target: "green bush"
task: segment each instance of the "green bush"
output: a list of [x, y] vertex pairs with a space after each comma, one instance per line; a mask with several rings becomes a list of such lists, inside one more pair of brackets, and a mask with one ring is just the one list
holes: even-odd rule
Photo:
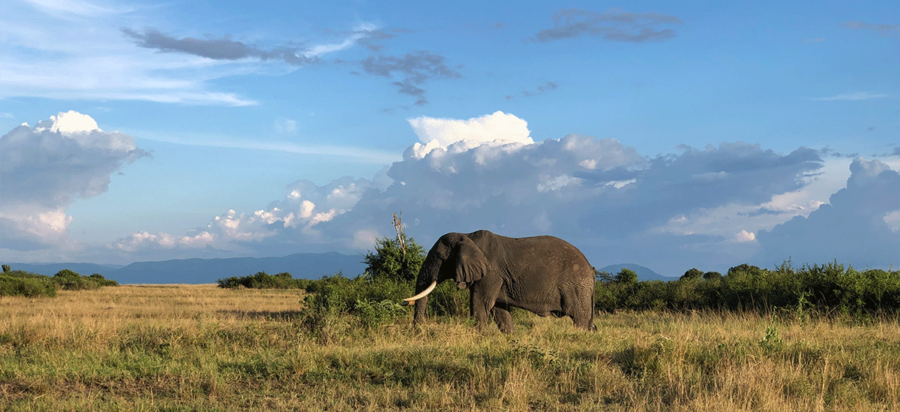
[[96, 273], [89, 276], [88, 278], [92, 281], [102, 286], [118, 286], [118, 282], [114, 280], [109, 279], [105, 279], [102, 275]]
[[311, 294], [305, 298], [308, 307], [316, 307], [339, 312], [350, 313], [354, 312], [358, 301], [380, 302], [386, 300], [399, 303], [405, 298], [411, 296], [414, 292], [411, 283], [382, 278], [371, 279], [361, 276], [351, 279], [338, 275], [324, 277], [317, 281], [310, 282], [304, 289]]
[[48, 277], [20, 271], [11, 271], [0, 275], [0, 296], [19, 296], [32, 297], [43, 296], [52, 297], [56, 296], [56, 289], [54, 285]]
[[712, 271], [701, 275], [699, 270], [691, 269], [679, 280], [667, 282], [652, 281], [648, 282], [626, 283], [618, 281], [598, 281], [595, 291], [595, 304], [598, 310], [611, 311], [619, 309], [643, 310], [664, 308], [678, 310], [709, 308], [713, 309], [769, 311], [774, 308], [792, 308], [803, 312], [807, 308], [823, 312], [836, 312], [857, 315], [900, 310], [900, 271], [869, 270], [861, 271], [835, 263], [823, 265], [806, 266], [798, 270], [793, 269], [788, 261], [779, 267], [769, 270], [745, 264], [730, 268], [725, 276]]
[[324, 325], [329, 325], [329, 318], [344, 314], [354, 315], [359, 323], [366, 327], [373, 327], [399, 316], [407, 316], [408, 310], [400, 305], [401, 300], [414, 294], [412, 283], [382, 277], [372, 278], [360, 276], [350, 280], [338, 274], [310, 282], [305, 289], [310, 294], [304, 299], [305, 307], [302, 314], [306, 323], [316, 332]]
[[14, 271], [4, 272], [0, 277], [0, 295], [7, 296], [56, 296], [56, 289], [73, 290], [96, 289], [105, 286], [115, 286], [119, 284], [115, 281], [103, 278], [102, 275], [96, 274], [89, 276], [81, 276], [77, 273], [67, 269], [59, 272], [52, 277], [24, 271]]
[[703, 274], [703, 279], [706, 280], [718, 279], [722, 278], [722, 274], [718, 272], [714, 271], [710, 271], [712, 272], [707, 272]]
[[427, 309], [427, 313], [432, 316], [469, 316], [470, 312], [470, 290], [459, 290], [454, 282], [441, 282], [428, 296]]
[[704, 272], [701, 271], [695, 268], [692, 268], [684, 273], [684, 275], [682, 275], [680, 279], [692, 280], [695, 279], [701, 279], [703, 275]]
[[239, 277], [231, 277], [217, 280], [218, 287], [223, 288], [235, 288], [242, 287], [260, 289], [300, 289], [304, 288], [312, 281], [307, 279], [293, 279], [290, 273], [284, 272], [273, 275], [269, 275], [264, 271], [251, 275]]
[[104, 286], [118, 286], [117, 282], [113, 280], [107, 280], [101, 274], [96, 274], [89, 276], [82, 276], [76, 272], [66, 269], [64, 269], [55, 274], [50, 280], [59, 288], [65, 290], [86, 290], [97, 289]]
[[395, 238], [381, 238], [376, 241], [375, 252], [367, 252], [363, 262], [367, 265], [366, 272], [367, 277], [378, 278], [383, 277], [411, 282], [415, 280], [427, 254], [422, 247], [416, 243], [413, 238], [408, 238], [402, 234], [406, 248], [405, 253], [401, 248], [399, 240]]
[[638, 275], [632, 270], [626, 268], [622, 268], [614, 278], [617, 283], [633, 284], [638, 282]]
[[68, 269], [63, 269], [55, 274], [54, 277], [61, 278], [77, 278], [81, 275], [77, 273]]

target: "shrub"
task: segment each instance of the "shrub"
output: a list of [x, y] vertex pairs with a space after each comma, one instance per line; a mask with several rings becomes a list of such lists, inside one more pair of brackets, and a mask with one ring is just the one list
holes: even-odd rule
[[470, 312], [470, 292], [467, 290], [459, 290], [457, 286], [452, 282], [443, 282], [436, 287], [428, 297], [427, 308], [427, 313], [432, 316], [469, 316]]
[[388, 300], [377, 301], [363, 300], [359, 300], [354, 304], [354, 309], [357, 314], [361, 324], [365, 327], [370, 328], [375, 328], [388, 321], [392, 320], [393, 318], [407, 313], [404, 307], [394, 301]]
[[310, 294], [304, 300], [306, 306], [303, 310], [304, 321], [314, 332], [319, 333], [321, 328], [330, 323], [328, 318], [344, 314], [356, 315], [360, 324], [366, 327], [373, 327], [401, 315], [406, 316], [408, 311], [398, 303], [413, 293], [412, 283], [386, 278], [371, 278], [360, 276], [353, 279], [346, 278], [338, 274], [310, 282], [305, 288]]
[[61, 278], [77, 278], [81, 275], [77, 273], [68, 269], [63, 269], [55, 274], [54, 277]]
[[615, 281], [619, 283], [629, 284], [633, 284], [638, 282], [638, 275], [633, 271], [624, 267], [615, 277]]
[[5, 273], [10, 273], [11, 271], [10, 265], [4, 264], [2, 266], [2, 272]]
[[639, 310], [665, 308], [677, 310], [708, 308], [716, 309], [769, 311], [774, 308], [783, 308], [800, 311], [806, 316], [807, 308], [814, 311], [827, 312], [836, 310], [840, 313], [858, 315], [900, 310], [900, 271], [869, 270], [861, 271], [835, 263], [823, 265], [806, 266], [798, 270], [793, 269], [787, 261], [772, 271], [745, 264], [730, 268], [725, 276], [715, 272], [708, 272], [702, 275], [705, 281], [697, 281], [699, 270], [692, 269], [678, 280], [669, 282], [598, 282], [595, 291], [595, 304], [598, 310], [611, 311], [618, 309]]
[[0, 276], [0, 296], [19, 296], [32, 297], [43, 296], [52, 297], [56, 296], [56, 289], [54, 285], [48, 277], [34, 274], [22, 275], [17, 275], [17, 271], [10, 271]]
[[101, 286], [118, 286], [118, 282], [114, 280], [110, 279], [106, 279], [106, 278], [99, 274], [95, 273], [87, 277], [87, 279]]
[[66, 269], [60, 271], [50, 279], [55, 285], [64, 290], [84, 290], [97, 289], [104, 286], [118, 286], [117, 281], [105, 279], [101, 274], [96, 274], [89, 276], [82, 276], [76, 272]]
[[235, 288], [242, 287], [260, 289], [293, 289], [304, 288], [312, 281], [305, 279], [293, 279], [290, 273], [284, 272], [273, 275], [269, 275], [264, 271], [251, 275], [239, 277], [231, 277], [217, 280], [218, 287], [223, 288]]
[[682, 275], [680, 279], [685, 280], [696, 280], [700, 279], [703, 275], [703, 272], [695, 268], [692, 268], [684, 273], [684, 275]]
[[722, 274], [718, 272], [712, 271], [711, 272], [707, 272], [703, 274], [703, 279], [705, 280], [720, 279], [722, 278]]
[[374, 252], [367, 252], [363, 262], [367, 265], [366, 275], [373, 278], [383, 277], [411, 282], [415, 280], [420, 268], [426, 257], [426, 253], [422, 247], [415, 242], [413, 238], [407, 238], [405, 234], [401, 234], [407, 249], [403, 252], [398, 238], [386, 238], [377, 239]]
[[119, 284], [115, 281], [103, 278], [102, 275], [96, 274], [89, 276], [80, 276], [77, 272], [65, 269], [60, 271], [52, 277], [37, 274], [24, 271], [12, 271], [4, 273], [0, 288], [0, 295], [15, 296], [55, 296], [57, 288], [65, 290], [76, 290], [95, 289], [105, 286], [115, 286]]

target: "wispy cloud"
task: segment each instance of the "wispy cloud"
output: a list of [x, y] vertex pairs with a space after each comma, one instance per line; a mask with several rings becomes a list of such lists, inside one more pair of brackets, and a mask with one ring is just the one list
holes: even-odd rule
[[297, 130], [297, 121], [290, 119], [279, 119], [274, 122], [275, 130], [281, 135], [295, 135]]
[[239, 41], [234, 41], [227, 35], [219, 39], [199, 39], [191, 37], [177, 38], [164, 34], [154, 29], [148, 29], [140, 32], [127, 28], [121, 28], [122, 33], [133, 40], [137, 46], [157, 50], [161, 52], [182, 53], [193, 55], [215, 60], [235, 60], [251, 58], [256, 58], [263, 61], [278, 59], [296, 65], [302, 65], [315, 62], [315, 56], [307, 56], [307, 51], [297, 48], [285, 48], [266, 51]]
[[900, 35], [900, 25], [894, 24], [877, 24], [865, 23], [857, 21], [848, 21], [843, 24], [844, 27], [853, 29], [873, 31], [882, 36], [887, 36]]
[[415, 51], [402, 56], [370, 56], [361, 61], [363, 69], [367, 74], [389, 78], [399, 78], [391, 83], [397, 87], [399, 93], [413, 96], [418, 99], [413, 105], [420, 106], [426, 105], [425, 90], [420, 87], [430, 80], [439, 78], [450, 79], [457, 79], [463, 77], [460, 73], [446, 64], [443, 56], [425, 51]]
[[661, 28], [664, 26], [677, 25], [682, 22], [678, 17], [654, 12], [646, 13], [633, 13], [618, 9], [610, 9], [602, 13], [588, 10], [572, 8], [560, 10], [553, 15], [554, 27], [540, 31], [534, 36], [537, 41], [545, 42], [587, 35], [600, 37], [606, 40], [637, 43], [642, 42], [663, 41], [673, 38], [676, 34], [672, 28]]
[[[186, 37], [178, 38], [163, 33], [155, 29], [146, 29], [141, 32], [125, 27], [121, 28], [122, 33], [140, 47], [152, 49], [168, 53], [182, 53], [214, 60], [226, 60], [257, 59], [261, 61], [279, 60], [295, 66], [300, 66], [318, 62], [319, 56], [344, 50], [365, 39], [374, 38], [381, 39], [386, 37], [371, 25], [361, 25], [340, 42], [319, 44], [308, 48], [287, 44], [266, 50], [240, 41], [232, 40], [230, 35], [226, 35], [220, 38], [213, 38], [201, 39], [193, 37]], [[372, 41], [366, 41], [367, 47], [373, 47]]]
[[851, 93], [847, 93], [826, 97], [816, 98], [812, 98], [812, 100], [827, 101], [835, 101], [839, 100], [852, 101], [874, 99], [888, 97], [887, 95], [883, 94], [877, 94], [865, 92], [855, 92]]
[[[540, 95], [544, 93], [558, 88], [558, 84], [551, 81], [549, 81], [544, 84], [537, 87], [537, 91], [533, 92], [528, 90], [523, 90], [521, 97], [530, 97]], [[516, 97], [515, 95], [508, 95], [504, 98], [507, 100], [510, 100]]]
[[84, 17], [90, 18], [120, 13], [128, 10], [121, 8], [117, 9], [108, 7], [99, 6], [90, 2], [75, 0], [26, 0], [25, 2], [31, 5], [41, 11], [59, 18]]
[[182, 145], [195, 146], [267, 151], [301, 154], [331, 156], [349, 158], [369, 164], [385, 165], [400, 160], [401, 156], [394, 152], [388, 152], [348, 146], [308, 145], [304, 145], [281, 140], [273, 141], [249, 140], [241, 138], [217, 135], [213, 136], [193, 134], [185, 135], [160, 134], [152, 131], [137, 131], [142, 139]]
[[289, 73], [304, 65], [318, 61], [319, 56], [344, 50], [366, 40], [370, 45], [389, 36], [380, 33], [374, 25], [363, 23], [328, 40], [300, 45], [287, 42], [271, 47], [263, 47], [223, 35], [215, 35], [208, 38], [172, 35], [152, 28], [141, 30], [120, 27], [134, 20], [126, 8], [75, 0], [37, 0], [29, 3], [32, 7], [21, 9], [21, 13], [3, 13], [6, 7], [0, 7], [0, 92], [0, 98], [18, 96], [57, 99], [132, 100], [195, 105], [249, 106], [259, 104], [256, 100], [234, 93], [217, 90], [213, 80], [239, 75]]

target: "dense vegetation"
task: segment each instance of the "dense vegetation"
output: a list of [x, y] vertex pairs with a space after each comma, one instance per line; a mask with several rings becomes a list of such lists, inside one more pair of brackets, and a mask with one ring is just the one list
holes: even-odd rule
[[[312, 281], [305, 279], [294, 279], [290, 273], [284, 272], [273, 275], [268, 274], [264, 271], [251, 275], [239, 277], [231, 277], [217, 280], [217, 283], [220, 288], [228, 288], [233, 289], [242, 287], [246, 288], [265, 289], [303, 289]], [[340, 272], [337, 276], [341, 276]]]
[[95, 289], [105, 286], [114, 286], [118, 285], [117, 281], [105, 279], [101, 274], [95, 274], [88, 276], [83, 276], [73, 271], [66, 269], [60, 271], [51, 277], [24, 271], [12, 270], [9, 265], [2, 265], [3, 272], [0, 276], [0, 296], [23, 296], [30, 297], [43, 296], [52, 297], [56, 296], [57, 289], [66, 290], [80, 290]]
[[860, 271], [836, 263], [806, 266], [798, 270], [786, 262], [779, 267], [769, 270], [745, 264], [730, 268], [726, 275], [692, 269], [679, 279], [671, 282], [653, 281], [638, 282], [635, 276], [626, 269], [614, 276], [603, 273], [597, 274], [600, 279], [595, 290], [595, 304], [598, 309], [609, 312], [622, 309], [639, 310], [660, 310], [712, 309], [737, 311], [750, 310], [765, 312], [775, 309], [788, 309], [802, 313], [837, 313], [858, 315], [897, 311], [900, 307], [900, 271], [888, 271], [872, 269]]
[[[374, 252], [368, 252], [364, 257], [367, 268], [365, 273], [354, 278], [346, 278], [340, 273], [317, 280], [295, 279], [288, 273], [269, 275], [264, 272], [242, 277], [233, 277], [217, 280], [220, 288], [290, 289], [302, 289], [308, 293], [304, 300], [303, 318], [306, 325], [326, 341], [330, 336], [328, 326], [338, 317], [348, 314], [353, 315], [357, 326], [376, 327], [397, 317], [406, 317], [408, 312], [400, 303], [405, 298], [414, 295], [414, 281], [427, 253], [413, 239], [401, 234], [403, 243], [397, 238], [384, 238], [377, 240]], [[444, 283], [434, 290], [429, 297], [429, 314], [468, 316], [469, 296], [467, 291], [458, 291], [454, 284]]]
[[[801, 316], [836, 313], [858, 315], [900, 311], [900, 272], [871, 269], [861, 271], [836, 263], [806, 266], [796, 270], [787, 262], [771, 270], [745, 264], [730, 268], [724, 276], [717, 272], [704, 272], [695, 268], [688, 270], [680, 279], [672, 281], [639, 281], [635, 272], [626, 268], [615, 274], [598, 272], [595, 293], [595, 308], [600, 311], [613, 312], [619, 310], [693, 310], [706, 309], [736, 311], [754, 310], [764, 314], [776, 310], [788, 310]], [[297, 288], [307, 291], [304, 313], [312, 324], [328, 323], [326, 318], [346, 314], [356, 315], [361, 324], [372, 327], [408, 313], [398, 302], [413, 294], [415, 276], [424, 260], [425, 251], [411, 239], [405, 240], [406, 251], [401, 250], [399, 239], [379, 239], [374, 251], [363, 257], [368, 266], [365, 274], [349, 279], [338, 274], [317, 280], [292, 279], [290, 274], [267, 275], [263, 271], [254, 275], [219, 280], [219, 287], [231, 288], [242, 286], [250, 288]], [[458, 291], [451, 282], [444, 282], [428, 297], [429, 315], [468, 315], [469, 296], [467, 291]]]

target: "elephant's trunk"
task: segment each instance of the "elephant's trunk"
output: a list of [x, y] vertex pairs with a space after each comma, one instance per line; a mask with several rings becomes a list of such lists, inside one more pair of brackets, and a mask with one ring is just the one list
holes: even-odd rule
[[428, 297], [426, 296], [416, 301], [415, 304], [414, 325], [419, 325], [423, 324], [425, 317], [425, 310], [427, 305]]
[[403, 305], [410, 305], [415, 303], [414, 325], [418, 325], [424, 323], [428, 296], [435, 288], [440, 280], [439, 274], [439, 270], [443, 261], [439, 256], [438, 248], [435, 245], [429, 253], [422, 265], [418, 274], [416, 284], [416, 295], [410, 298], [404, 299]]

